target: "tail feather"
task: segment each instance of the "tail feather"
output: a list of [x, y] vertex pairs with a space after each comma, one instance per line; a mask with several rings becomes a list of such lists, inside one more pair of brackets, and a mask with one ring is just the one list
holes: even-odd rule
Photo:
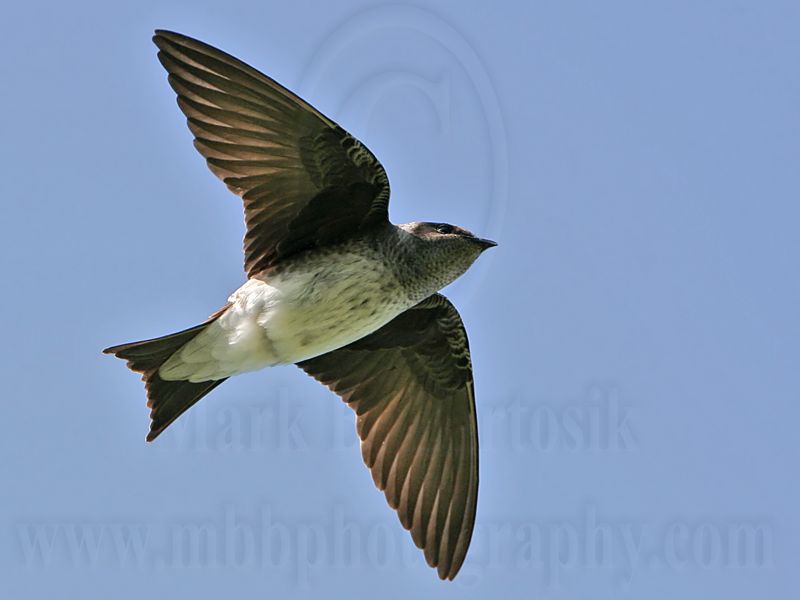
[[131, 370], [142, 374], [148, 400], [147, 405], [150, 409], [151, 425], [146, 441], [152, 441], [186, 410], [224, 381], [224, 379], [194, 383], [186, 381], [168, 381], [161, 378], [158, 373], [160, 366], [172, 355], [195, 337], [224, 313], [228, 306], [226, 305], [202, 324], [182, 331], [158, 338], [118, 345], [102, 350], [107, 354], [112, 354], [127, 361], [127, 365]]

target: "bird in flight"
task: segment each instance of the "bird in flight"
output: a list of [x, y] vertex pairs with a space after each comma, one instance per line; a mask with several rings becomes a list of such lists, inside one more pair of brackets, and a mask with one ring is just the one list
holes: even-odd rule
[[382, 165], [363, 144], [299, 97], [249, 65], [205, 43], [174, 32], [156, 30], [153, 40], [199, 151], [213, 173], [243, 200], [246, 228], [244, 247], [247, 281], [229, 297], [227, 303], [200, 325], [162, 337], [119, 345], [103, 350], [124, 360], [145, 382], [151, 425], [147, 440], [152, 441], [186, 410], [232, 375], [292, 362], [340, 396], [354, 410], [362, 454], [374, 481], [441, 579], [454, 579], [465, 559], [474, 526], [478, 485], [478, 441], [471, 359], [464, 325], [453, 304], [437, 291], [463, 274], [484, 250], [497, 244], [448, 223], [417, 222], [395, 225], [388, 220], [389, 181]]

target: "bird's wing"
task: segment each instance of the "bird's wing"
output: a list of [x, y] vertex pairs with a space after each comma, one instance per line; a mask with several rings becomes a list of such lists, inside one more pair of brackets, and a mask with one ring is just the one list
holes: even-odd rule
[[333, 243], [364, 228], [388, 221], [389, 182], [383, 167], [363, 144], [300, 98], [268, 77], [237, 59], [204, 43], [176, 33], [158, 30], [153, 39], [159, 49], [158, 58], [169, 74], [168, 79], [195, 139], [194, 145], [206, 159], [209, 167], [231, 190], [243, 198], [247, 231], [244, 242], [245, 269], [251, 277], [287, 256], [304, 249]]
[[465, 327], [456, 309], [443, 295], [435, 294], [400, 315], [379, 330], [347, 346], [302, 362], [297, 365], [336, 393], [355, 410], [363, 458], [372, 473], [376, 486], [383, 490], [390, 506], [396, 509], [403, 526], [410, 531], [415, 544], [423, 549], [428, 563], [437, 569], [442, 579], [455, 577], [466, 555], [473, 531], [478, 485], [478, 443], [471, 362]]

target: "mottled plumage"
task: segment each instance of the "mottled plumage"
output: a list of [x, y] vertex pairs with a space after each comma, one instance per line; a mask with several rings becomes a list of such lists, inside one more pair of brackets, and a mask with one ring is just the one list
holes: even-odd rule
[[154, 40], [198, 148], [213, 172], [244, 201], [246, 283], [230, 296], [226, 305], [201, 325], [160, 338], [106, 348], [144, 378], [152, 420], [148, 441], [154, 439], [183, 412], [231, 375], [275, 365], [294, 363], [342, 397], [356, 412], [363, 457], [376, 483], [441, 578], [454, 578], [465, 558], [474, 525], [478, 476], [478, 448], [471, 363], [465, 329], [454, 306], [437, 291], [464, 273], [491, 243], [450, 224], [420, 222], [395, 226], [388, 221], [389, 182], [383, 167], [366, 147], [316, 109], [252, 67], [208, 45], [176, 33], [157, 31]]

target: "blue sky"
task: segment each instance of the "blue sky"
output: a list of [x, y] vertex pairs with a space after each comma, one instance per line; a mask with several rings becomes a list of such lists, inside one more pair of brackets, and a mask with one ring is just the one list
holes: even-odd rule
[[[798, 236], [800, 184], [800, 8], [792, 2], [543, 2], [386, 4], [350, 1], [335, 3], [20, 3], [5, 7], [1, 28], [0, 258], [4, 275], [2, 364], [4, 429], [0, 443], [0, 596], [11, 598], [269, 597], [428, 598], [712, 598], [789, 597], [799, 589], [798, 455], [800, 300]], [[238, 56], [296, 91], [367, 144], [383, 163], [392, 183], [392, 220], [445, 220], [501, 242], [447, 292], [466, 321], [473, 350], [481, 440], [481, 485], [475, 538], [460, 576], [444, 584], [426, 567], [361, 463], [349, 409], [293, 366], [245, 375], [219, 388], [153, 444], [145, 444], [147, 408], [139, 379], [99, 350], [111, 344], [163, 334], [198, 323], [242, 283], [240, 203], [209, 173], [195, 149], [149, 38], [157, 26], [193, 35]]]

